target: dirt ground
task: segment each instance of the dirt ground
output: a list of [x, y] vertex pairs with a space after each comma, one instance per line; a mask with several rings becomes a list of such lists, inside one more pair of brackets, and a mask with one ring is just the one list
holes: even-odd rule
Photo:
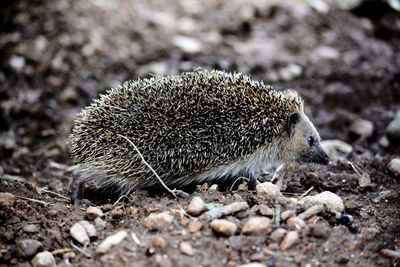
[[[400, 15], [384, 1], [363, 1], [347, 9], [320, 1], [221, 1], [103, 0], [89, 1], [59, 0], [11, 1], [0, 2], [0, 192], [9, 192], [0, 196], [0, 266], [18, 265], [31, 266], [35, 254], [40, 251], [51, 251], [58, 266], [235, 266], [252, 262], [269, 266], [398, 266], [400, 262], [400, 187], [399, 178], [387, 168], [390, 159], [400, 156], [399, 141], [396, 137], [387, 138], [387, 127], [400, 107]], [[325, 211], [307, 220], [306, 226], [296, 230], [299, 241], [286, 250], [279, 247], [279, 241], [267, 234], [245, 235], [238, 230], [227, 238], [214, 233], [207, 218], [188, 216], [184, 212], [193, 196], [200, 196], [209, 208], [245, 201], [249, 208], [224, 217], [242, 229], [249, 218], [261, 215], [275, 221], [277, 212], [293, 209], [299, 215], [306, 207], [283, 204], [247, 189], [246, 184], [225, 186], [227, 190], [215, 190], [209, 185], [200, 185], [189, 197], [176, 200], [165, 192], [138, 192], [120, 201], [105, 198], [98, 206], [104, 214], [96, 223], [97, 235], [85, 247], [70, 236], [71, 227], [82, 220], [94, 220], [87, 215], [86, 206], [71, 205], [68, 191], [73, 163], [69, 159], [66, 143], [76, 114], [101, 93], [127, 79], [157, 75], [177, 74], [197, 67], [243, 72], [271, 84], [278, 90], [289, 88], [296, 89], [305, 100], [306, 110], [324, 139], [338, 139], [350, 144], [354, 150], [345, 159], [333, 161], [327, 166], [292, 165], [286, 175], [284, 196], [298, 198], [312, 186], [311, 195], [324, 191], [331, 191], [342, 198], [346, 208], [340, 219]], [[152, 232], [143, 222], [149, 214], [164, 211], [173, 216], [167, 227]], [[129, 234], [123, 241], [103, 253], [95, 252], [101, 242], [122, 229]], [[369, 134], [358, 134], [351, 127], [358, 119], [365, 119], [373, 127]], [[369, 176], [372, 181], [365, 186], [360, 186], [358, 175], [348, 161], [362, 174]], [[282, 220], [279, 225], [273, 224], [273, 228], [291, 229], [289, 223]], [[35, 248], [22, 246], [30, 239], [40, 242]], [[385, 249], [395, 251], [396, 255], [387, 255]], [[342, 1], [350, 4], [358, 1]]]

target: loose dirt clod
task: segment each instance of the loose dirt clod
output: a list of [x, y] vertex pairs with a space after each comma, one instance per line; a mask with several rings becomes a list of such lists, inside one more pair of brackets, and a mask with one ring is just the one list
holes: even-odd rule
[[308, 203], [311, 204], [322, 204], [338, 212], [342, 212], [344, 210], [344, 206], [343, 201], [339, 196], [329, 191], [325, 191], [316, 195], [310, 196], [305, 197], [301, 199], [301, 203], [302, 202], [306, 204]]

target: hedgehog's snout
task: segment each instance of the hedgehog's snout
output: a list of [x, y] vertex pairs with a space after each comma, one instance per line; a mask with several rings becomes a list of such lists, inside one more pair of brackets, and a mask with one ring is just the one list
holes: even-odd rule
[[299, 161], [305, 163], [315, 163], [323, 165], [327, 165], [329, 162], [329, 157], [319, 144], [318, 146], [314, 147], [308, 152], [301, 156]]

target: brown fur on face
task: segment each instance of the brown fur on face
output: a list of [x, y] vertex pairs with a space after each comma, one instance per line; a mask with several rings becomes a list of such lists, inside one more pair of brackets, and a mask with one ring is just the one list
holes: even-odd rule
[[320, 142], [320, 137], [316, 129], [305, 113], [301, 110], [302, 111], [290, 115], [288, 119], [288, 134], [290, 139], [286, 145], [286, 151], [290, 154], [292, 158], [300, 162], [307, 163], [314, 163], [326, 165], [329, 161], [329, 157], [322, 149]]

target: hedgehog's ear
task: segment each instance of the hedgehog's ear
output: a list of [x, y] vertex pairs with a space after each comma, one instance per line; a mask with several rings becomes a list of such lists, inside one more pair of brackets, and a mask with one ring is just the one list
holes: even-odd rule
[[295, 127], [298, 122], [300, 119], [300, 114], [298, 112], [294, 112], [290, 114], [289, 113], [287, 124], [287, 132], [290, 138], [292, 138], [294, 134]]

